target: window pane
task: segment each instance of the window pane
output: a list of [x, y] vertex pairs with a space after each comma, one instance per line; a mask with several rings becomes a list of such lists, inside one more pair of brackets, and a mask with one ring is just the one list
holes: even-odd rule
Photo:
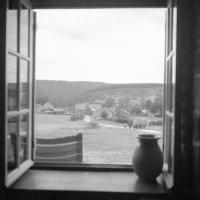
[[169, 169], [172, 173], [173, 169], [173, 159], [174, 155], [173, 157], [174, 153], [174, 121], [175, 120], [171, 119], [170, 127], [171, 125], [170, 129], [171, 127], [170, 132], [171, 136], [170, 137], [171, 141], [170, 139], [170, 156], [169, 160], [170, 160], [169, 166], [170, 168]]
[[29, 87], [28, 80], [28, 62], [24, 60], [20, 60], [20, 83], [21, 87], [20, 98], [20, 108], [23, 109], [28, 108], [28, 91], [29, 93], [28, 85]]
[[168, 92], [169, 96], [169, 110], [172, 111], [173, 110], [172, 105], [173, 107], [172, 103], [173, 105], [173, 92], [172, 77], [172, 57], [169, 61], [169, 78], [168, 76], [169, 80], [169, 94]]
[[7, 14], [8, 12], [7, 19], [7, 28], [8, 26], [7, 31], [8, 31], [7, 34], [7, 39], [8, 49], [10, 49], [14, 51], [17, 51], [17, 0], [12, 0], [12, 1], [10, 0], [9, 3], [8, 9]]
[[17, 86], [17, 57], [10, 55], [8, 55], [7, 66], [7, 74], [8, 90], [8, 109], [9, 111], [14, 110], [18, 109], [17, 108], [18, 89]]
[[17, 167], [17, 141], [18, 125], [18, 119], [17, 117], [13, 117], [9, 119], [8, 120], [8, 125], [7, 146], [7, 151], [8, 169], [8, 173]]
[[26, 56], [28, 56], [28, 46], [29, 30], [28, 26], [29, 22], [29, 10], [27, 9], [22, 5], [21, 7], [20, 16], [20, 53]]
[[20, 116], [20, 163], [25, 162], [23, 161], [27, 160], [28, 156], [27, 158], [28, 147], [27, 143], [28, 139], [27, 140], [28, 134], [28, 115], [22, 115], [24, 116]]
[[172, 112], [173, 108], [173, 91], [172, 76], [172, 58], [170, 58], [167, 62], [167, 74], [166, 72], [167, 76], [167, 106], [166, 108], [167, 110]]
[[175, 106], [175, 86], [176, 74], [176, 70], [175, 65], [176, 67], [175, 58], [173, 55], [172, 62], [172, 102], [173, 100], [172, 105], [172, 112], [176, 111], [174, 110]]

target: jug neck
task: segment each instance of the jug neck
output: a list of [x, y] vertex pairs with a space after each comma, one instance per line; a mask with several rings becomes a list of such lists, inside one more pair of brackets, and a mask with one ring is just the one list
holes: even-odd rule
[[158, 142], [156, 141], [159, 139], [139, 139], [140, 143], [140, 146], [146, 148], [157, 147], [158, 146]]

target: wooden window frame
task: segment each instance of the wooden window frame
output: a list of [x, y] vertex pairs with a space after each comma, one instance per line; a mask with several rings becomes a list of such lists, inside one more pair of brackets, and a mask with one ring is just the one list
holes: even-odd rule
[[[3, 177], [5, 181], [5, 186], [9, 186], [16, 180], [28, 169], [33, 165], [32, 156], [31, 138], [32, 130], [31, 131], [32, 123], [32, 88], [32, 80], [33, 82], [32, 75], [32, 60], [33, 52], [31, 46], [33, 45], [32, 40], [33, 35], [31, 32], [33, 22], [32, 17], [33, 13], [31, 11], [31, 7], [30, 3], [26, 0], [17, 0], [17, 9], [16, 7], [17, 15], [17, 48], [15, 52], [7, 47], [5, 41], [5, 66], [6, 66], [6, 62], [8, 58], [8, 55], [14, 56], [17, 60], [17, 75], [16, 73], [17, 81], [17, 106], [16, 110], [9, 111], [7, 107], [8, 90], [7, 81], [6, 67], [4, 72], [5, 76], [4, 95], [5, 100], [4, 105], [4, 111], [5, 115], [4, 122], [5, 123], [4, 130], [5, 135], [2, 138], [2, 142], [5, 146], [5, 150], [1, 153], [3, 153], [2, 159], [3, 157], [3, 163], [5, 163], [1, 177]], [[13, 117], [17, 117], [17, 131], [16, 129], [17, 137], [17, 165], [15, 169], [8, 173], [7, 164], [7, 156], [8, 154], [7, 149], [8, 119]], [[20, 41], [21, 37], [20, 33], [21, 23], [20, 25], [21, 12], [21, 8], [22, 4], [28, 12], [27, 40], [28, 38], [27, 45], [27, 56], [23, 55], [20, 51]], [[27, 116], [27, 133], [26, 154], [25, 156], [26, 160], [21, 163], [20, 162], [20, 120], [21, 116]], [[27, 92], [27, 108], [22, 108], [21, 105], [21, 77], [20, 79], [21, 71], [20, 62], [24, 60], [27, 64], [27, 83], [28, 87]], [[4, 1], [4, 5], [6, 10], [4, 17], [7, 18], [7, 14], [8, 6], [9, 1]], [[6, 33], [6, 26], [5, 31]], [[6, 37], [5, 40], [6, 42]]]
[[174, 1], [174, 3], [169, 4], [167, 9], [166, 12], [166, 25], [165, 30], [166, 28], [165, 43], [165, 64], [164, 87], [164, 107], [163, 118], [164, 124], [163, 122], [164, 144], [164, 161], [163, 170], [166, 177], [166, 183], [168, 188], [171, 188], [174, 184], [174, 164], [175, 156], [174, 152], [175, 142], [175, 110], [176, 110], [175, 106], [176, 84], [176, 80], [173, 84], [173, 76], [176, 77], [176, 74], [172, 74], [177, 71], [176, 70], [176, 18], [177, 14], [176, 1]]
[[[125, 0], [124, 2], [120, 0], [116, 2], [116, 1], [112, 0], [108, 2], [103, 0], [102, 1], [94, 2], [86, 0], [81, 2], [72, 1], [68, 1], [62, 0], [58, 2], [56, 1], [50, 1], [46, 0], [46, 1], [33, 0], [34, 9], [65, 8], [107, 8], [120, 7], [118, 8], [127, 7], [144, 8], [150, 7], [167, 8], [167, 0], [132, 0], [134, 1], [129, 0]], [[6, 75], [5, 77], [6, 71], [5, 66], [6, 64], [6, 50], [5, 52], [6, 46], [6, 35], [5, 31], [6, 27], [6, 1], [2, 1], [0, 7], [0, 21], [0, 35], [2, 39], [0, 42], [0, 47], [3, 53], [1, 53], [0, 58], [0, 64], [5, 67], [0, 68], [0, 71], [3, 75], [1, 80], [2, 84], [0, 84], [0, 90], [5, 94], [0, 96], [0, 103], [5, 106], [0, 107], [2, 123], [0, 125], [0, 130], [4, 132], [6, 131], [6, 124], [7, 122], [5, 116], [6, 108], [7, 110], [6, 103], [6, 89], [5, 91], [6, 85]], [[180, 106], [176, 105], [180, 102], [180, 97], [176, 97], [175, 107], [177, 107], [175, 118], [175, 122], [180, 119]], [[5, 149], [6, 145], [5, 140], [7, 139], [3, 135], [0, 143], [4, 151], [1, 152], [1, 156], [3, 161], [5, 161]], [[181, 134], [180, 133], [175, 136], [175, 142], [174, 140], [176, 146], [174, 150], [175, 152], [175, 160], [177, 155], [180, 151], [180, 144], [176, 145], [178, 141], [179, 144], [181, 140], [177, 137]], [[6, 179], [5, 172], [5, 166], [0, 166], [2, 172], [0, 177]], [[173, 58], [173, 51], [168, 55], [167, 59], [168, 61], [172, 55]], [[180, 78], [178, 84], [176, 88], [180, 89]], [[176, 131], [181, 126], [176, 124], [177, 126], [175, 127]], [[176, 161], [175, 174], [177, 171], [177, 167], [178, 165]], [[180, 65], [178, 70], [180, 73]], [[180, 45], [178, 49], [180, 52]], [[33, 121], [32, 126], [34, 129]], [[178, 58], [180, 62], [180, 57], [178, 57]], [[176, 179], [179, 177], [176, 175]], [[178, 75], [175, 76], [178, 77]], [[177, 122], [180, 123], [180, 121]], [[34, 88], [34, 83], [33, 86]], [[176, 94], [177, 96], [177, 91]], [[88, 167], [90, 166], [85, 166]]]

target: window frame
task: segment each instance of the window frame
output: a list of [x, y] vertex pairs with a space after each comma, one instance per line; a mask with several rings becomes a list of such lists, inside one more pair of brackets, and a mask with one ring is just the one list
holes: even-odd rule
[[[32, 31], [32, 27], [33, 23], [32, 16], [33, 14], [31, 10], [32, 8], [30, 2], [27, 0], [16, 0], [16, 12], [17, 12], [16, 16], [17, 24], [16, 23], [17, 28], [16, 32], [17, 38], [16, 36], [17, 43], [16, 41], [17, 46], [16, 50], [9, 49], [6, 41], [8, 37], [5, 37], [5, 47], [4, 45], [5, 53], [5, 65], [4, 69], [5, 79], [4, 78], [5, 83], [3, 92], [4, 96], [4, 135], [1, 140], [4, 147], [4, 151], [2, 151], [2, 158], [4, 165], [3, 171], [1, 176], [4, 181], [3, 185], [7, 187], [9, 186], [22, 175], [26, 171], [33, 165], [31, 148], [31, 141], [32, 129], [31, 131], [32, 123], [32, 82], [32, 56], [33, 52], [31, 48], [33, 44], [32, 38], [33, 36]], [[7, 64], [8, 56], [12, 56], [16, 58], [16, 76], [17, 80], [16, 85], [17, 90], [16, 101], [16, 109], [12, 110], [8, 110], [8, 89]], [[16, 145], [17, 151], [16, 156], [17, 154], [16, 167], [12, 171], [8, 172], [8, 149], [7, 151], [8, 146], [7, 142], [8, 142], [7, 138], [8, 132], [8, 120], [13, 117], [17, 118], [16, 134], [17, 138]], [[27, 55], [22, 54], [20, 49], [21, 37], [21, 26], [20, 22], [21, 16], [21, 8], [22, 4], [28, 12], [27, 19], [27, 39], [26, 43], [27, 47]], [[26, 144], [25, 148], [27, 149], [24, 152], [25, 160], [20, 161], [20, 120], [22, 116], [26, 117]], [[26, 100], [27, 108], [21, 107], [21, 94], [22, 96], [21, 80], [20, 75], [21, 76], [22, 69], [20, 62], [23, 61], [27, 62], [26, 69], [27, 89], [26, 92], [27, 96], [25, 96]], [[8, 15], [7, 14], [9, 3], [9, 1], [4, 1], [4, 8], [6, 12], [3, 19], [4, 19], [6, 23], [5, 30], [5, 34], [7, 34], [7, 20]]]
[[[163, 120], [164, 146], [164, 158], [163, 171], [166, 177], [166, 181], [167, 187], [171, 188], [174, 184], [174, 163], [175, 157], [174, 159], [175, 143], [175, 113], [176, 109], [175, 105], [176, 99], [175, 100], [176, 90], [176, 31], [177, 27], [176, 23], [177, 15], [176, 0], [174, 3], [169, 4], [166, 13], [166, 28], [165, 26], [166, 31], [165, 40], [166, 40], [165, 45], [165, 63], [164, 86], [164, 105]], [[173, 79], [174, 76], [175, 82]]]
[[[105, 8], [110, 7], [134, 7], [138, 8], [143, 7], [162, 7], [167, 8], [167, 3], [166, 5], [167, 0], [152, 0], [150, 1], [146, 0], [140, 1], [136, 0], [130, 1], [132, 0], [126, 0], [124, 4], [119, 0], [119, 3], [117, 3], [113, 0], [105, 3], [103, 0], [99, 2], [84, 1], [84, 3], [80, 3], [68, 2], [63, 0], [58, 2], [54, 1], [48, 1], [48, 0], [40, 2], [40, 1], [35, 0], [33, 5], [34, 5], [33, 9], [47, 8], [45, 9], [52, 8], [90, 8], [101, 7]], [[6, 98], [5, 100], [6, 94], [5, 90], [6, 86], [5, 72], [6, 73], [5, 67], [0, 69], [2, 73], [3, 75], [4, 73], [3, 79], [1, 79], [2, 83], [0, 87], [0, 88], [4, 95], [1, 95], [0, 100], [1, 105], [5, 105], [0, 108], [0, 111], [3, 111], [1, 115], [2, 121], [1, 126], [0, 124], [0, 129], [5, 133], [6, 128], [5, 123], [6, 125], [5, 114], [5, 109], [7, 109], [6, 104]], [[3, 12], [0, 12], [0, 16], [3, 18], [0, 17], [0, 26], [0, 30], [3, 30], [0, 34], [5, 41], [6, 38], [5, 28], [6, 26], [5, 22], [6, 16], [6, 1], [2, 1], [1, 6]], [[0, 56], [0, 60], [3, 66], [5, 66], [6, 61], [5, 58], [5, 52], [6, 46], [6, 42], [1, 40], [0, 44], [0, 48], [3, 49], [4, 54], [3, 52], [2, 56]], [[2, 136], [1, 145], [4, 149], [5, 150], [5, 140], [6, 140], [5, 136], [6, 135]], [[5, 161], [5, 152], [1, 152], [1, 153], [3, 161]], [[176, 104], [180, 102], [180, 98], [178, 96], [177, 99]], [[176, 153], [179, 152], [179, 145], [175, 150]], [[0, 166], [3, 170], [4, 173], [5, 170], [5, 166]], [[5, 178], [5, 174], [1, 173], [1, 177]], [[181, 116], [175, 116], [175, 121], [177, 122], [176, 118]], [[178, 136], [175, 137], [175, 143], [176, 141], [176, 140]], [[180, 90], [180, 82], [178, 86]]]

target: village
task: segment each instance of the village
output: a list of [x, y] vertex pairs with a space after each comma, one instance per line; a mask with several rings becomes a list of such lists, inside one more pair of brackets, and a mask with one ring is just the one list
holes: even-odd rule
[[51, 103], [47, 102], [42, 105], [38, 104], [36, 106], [36, 114], [60, 115], [66, 115], [70, 116], [71, 121], [84, 120], [89, 121], [96, 122], [104, 120], [121, 124], [125, 127], [132, 128], [146, 128], [146, 126], [162, 126], [162, 103], [160, 97], [156, 97], [152, 99], [148, 99], [142, 102], [136, 100], [132, 100], [126, 97], [120, 98], [108, 97], [103, 100], [101, 99], [97, 99], [91, 102], [78, 103], [74, 105], [63, 108], [57, 108]]

